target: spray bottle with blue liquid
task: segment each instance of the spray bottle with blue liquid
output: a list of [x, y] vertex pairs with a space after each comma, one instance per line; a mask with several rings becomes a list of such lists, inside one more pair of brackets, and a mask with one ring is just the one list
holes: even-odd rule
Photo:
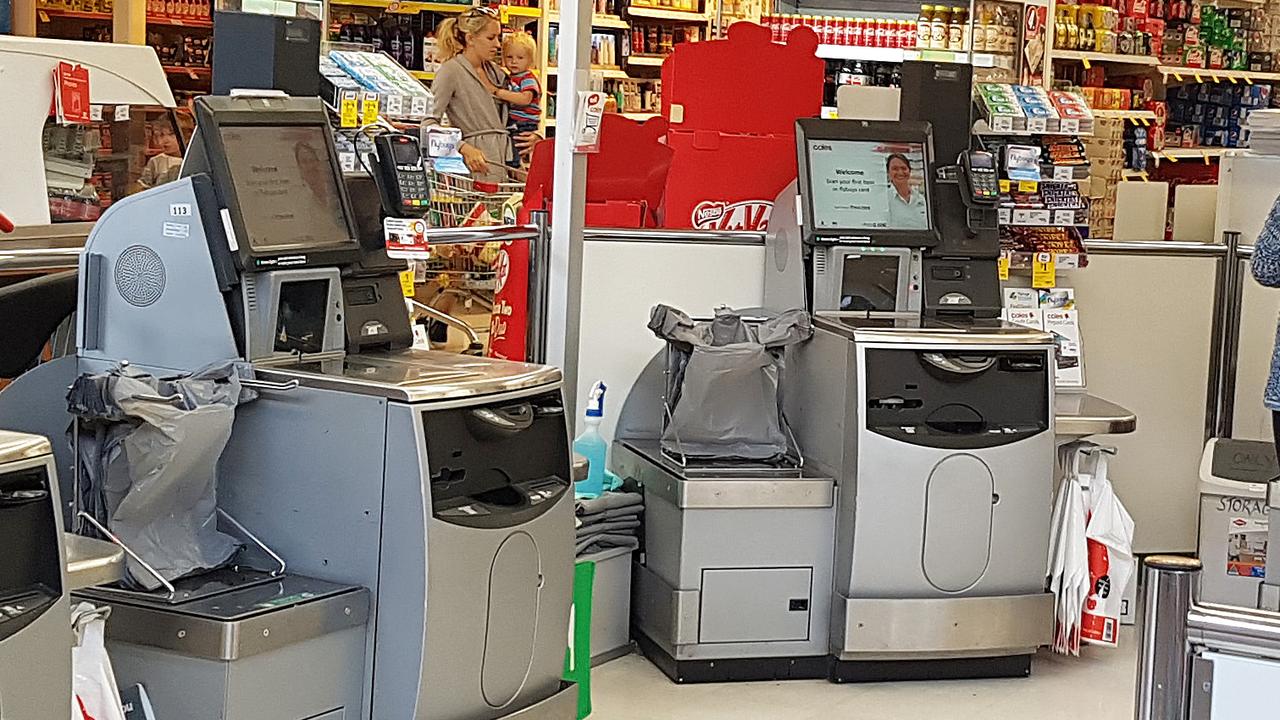
[[575, 482], [575, 495], [580, 498], [597, 498], [603, 493], [606, 471], [605, 467], [608, 445], [599, 430], [603, 418], [604, 398], [607, 387], [603, 382], [597, 381], [590, 392], [584, 420], [585, 429], [573, 442], [573, 451], [589, 460], [587, 480]]

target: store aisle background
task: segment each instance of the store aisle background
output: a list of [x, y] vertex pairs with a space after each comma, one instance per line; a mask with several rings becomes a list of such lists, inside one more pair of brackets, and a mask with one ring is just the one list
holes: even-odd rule
[[617, 659], [593, 670], [593, 720], [828, 720], [836, 717], [851, 720], [912, 720], [919, 719], [978, 720], [1033, 718], [1040, 720], [1130, 720], [1133, 716], [1137, 637], [1132, 628], [1124, 628], [1119, 649], [1084, 648], [1081, 658], [1064, 658], [1042, 651], [1035, 660], [1031, 678], [1021, 679], [835, 685], [824, 681], [769, 682], [728, 684], [676, 685], [638, 653]]

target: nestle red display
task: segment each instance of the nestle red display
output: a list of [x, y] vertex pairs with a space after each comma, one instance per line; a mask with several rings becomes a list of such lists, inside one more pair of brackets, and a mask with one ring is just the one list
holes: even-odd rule
[[[663, 118], [652, 118], [642, 123], [627, 119], [617, 114], [606, 113], [602, 119], [599, 152], [587, 155], [586, 225], [592, 227], [654, 227], [672, 158], [672, 150], [663, 143], [668, 124]], [[525, 210], [543, 208], [550, 210], [554, 173], [555, 144], [552, 138], [537, 143], [528, 176], [523, 204]], [[527, 211], [521, 222], [528, 222]]]
[[765, 229], [775, 196], [796, 177], [795, 119], [820, 114], [825, 63], [815, 55], [818, 37], [809, 28], [797, 28], [788, 35], [786, 44], [773, 43], [770, 30], [748, 22], [731, 25], [727, 40], [680, 44], [663, 65], [663, 115], [671, 122], [666, 141], [674, 152], [659, 219], [662, 227], [712, 229]]

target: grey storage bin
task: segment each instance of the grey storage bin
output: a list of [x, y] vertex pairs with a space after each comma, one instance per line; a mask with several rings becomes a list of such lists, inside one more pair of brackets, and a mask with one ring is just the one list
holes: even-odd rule
[[630, 621], [632, 548], [621, 547], [606, 549], [577, 557], [578, 562], [589, 561], [596, 563], [592, 599], [591, 632], [590, 644], [592, 665], [598, 665], [626, 654], [630, 651]]

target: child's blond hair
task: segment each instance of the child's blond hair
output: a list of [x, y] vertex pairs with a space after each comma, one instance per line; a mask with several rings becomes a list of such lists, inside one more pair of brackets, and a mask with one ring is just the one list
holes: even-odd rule
[[538, 51], [538, 47], [535, 39], [528, 32], [521, 31], [511, 33], [503, 40], [502, 47], [504, 52], [513, 47], [525, 48], [530, 54], [531, 59], [536, 59]]

